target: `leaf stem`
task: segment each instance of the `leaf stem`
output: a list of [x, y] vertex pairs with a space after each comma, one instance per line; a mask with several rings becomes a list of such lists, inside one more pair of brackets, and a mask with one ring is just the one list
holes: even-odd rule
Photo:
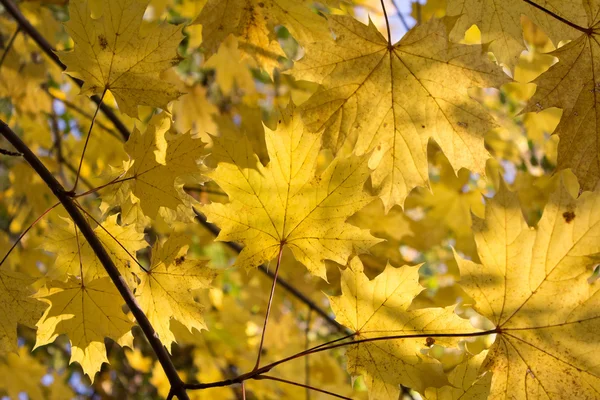
[[387, 29], [388, 45], [390, 48], [392, 45], [391, 32], [389, 22], [387, 13], [386, 8], [384, 2], [384, 0], [380, 0], [381, 5], [385, 19], [386, 27]]
[[271, 309], [276, 286], [283, 252], [284, 244], [280, 244], [280, 245], [275, 272], [269, 298], [261, 336], [261, 339], [258, 351], [256, 363], [253, 369], [253, 372], [257, 370], [259, 366], [262, 351], [267, 327]]
[[593, 32], [593, 28], [586, 28], [578, 25], [560, 16], [540, 5], [530, 0], [522, 0], [526, 3], [540, 10], [561, 22], [562, 22], [573, 28], [582, 32], [590, 36]]
[[85, 192], [71, 196], [75, 199], [94, 193], [95, 193], [100, 190], [111, 185], [124, 182], [130, 180], [135, 179], [135, 177], [131, 177], [120, 179], [122, 175], [123, 174], [121, 174], [108, 183], [102, 185], [91, 189]]
[[104, 97], [107, 91], [106, 87], [103, 92], [101, 97], [92, 119], [90, 125], [86, 138], [80, 159], [79, 165], [77, 171], [75, 181], [73, 187], [69, 193], [75, 194], [75, 190], [76, 190], [80, 175], [82, 166], [86, 151], [92, 132], [93, 127], [99, 111], [101, 105]]
[[352, 400], [351, 398], [347, 397], [322, 389], [317, 388], [313, 386], [306, 385], [284, 379], [271, 376], [267, 375], [258, 375], [252, 379], [259, 380], [271, 380], [284, 383], [295, 386], [306, 388], [307, 390], [311, 390], [326, 394], [338, 398], [348, 400]]
[[[0, 132], [18, 151], [22, 153], [24, 158], [47, 185], [62, 204], [84, 236], [116, 287], [126, 304], [129, 308], [153, 350], [167, 377], [175, 395], [181, 400], [189, 400], [185, 387], [172, 361], [168, 352], [160, 340], [153, 326], [139, 305], [135, 297], [129, 288], [124, 277], [120, 273], [118, 269], [91, 227], [73, 200], [67, 193], [63, 187], [46, 167], [24, 142], [8, 126], [4, 121], [0, 120]], [[8, 0], [0, 0], [3, 4]]]
[[361, 339], [343, 343], [336, 343], [356, 335], [356, 333], [316, 346], [306, 351], [303, 351], [266, 365], [254, 371], [249, 372], [232, 379], [208, 383], [186, 384], [186, 388], [192, 390], [227, 386], [245, 381], [245, 380], [252, 379], [269, 371], [279, 365], [304, 356], [350, 345], [387, 340], [393, 340], [435, 337], [454, 337], [461, 338], [483, 336], [499, 333], [501, 331], [497, 328], [492, 330], [463, 333], [425, 333], [401, 335], [395, 335]]

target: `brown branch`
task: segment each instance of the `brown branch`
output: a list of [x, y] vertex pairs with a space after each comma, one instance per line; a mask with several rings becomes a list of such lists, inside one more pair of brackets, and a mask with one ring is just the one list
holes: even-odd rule
[[[67, 67], [59, 58], [50, 44], [23, 15], [15, 4], [10, 0], [0, 0], [0, 4], [2, 4], [6, 10], [16, 21], [22, 31], [32, 38], [44, 53], [57, 65], [64, 71]], [[125, 141], [128, 139], [130, 134], [128, 129], [109, 106], [105, 105], [97, 94], [90, 97], [99, 107], [106, 117], [110, 120], [121, 135]], [[79, 79], [71, 77], [79, 87], [83, 87], [83, 81]]]
[[[309, 298], [284, 279], [280, 277], [278, 279], [279, 285], [285, 289], [291, 294], [299, 300], [304, 303], [323, 318], [338, 331], [342, 333], [350, 333], [350, 331], [335, 320], [331, 315], [316, 304]], [[219, 228], [213, 224], [208, 222], [205, 216], [196, 210], [194, 209], [197, 221], [217, 237], [220, 232]], [[223, 242], [229, 247], [238, 253], [242, 251], [243, 247], [236, 243], [232, 242]], [[263, 264], [258, 267], [260, 271], [272, 278], [274, 278], [274, 273], [269, 270], [267, 266]]]
[[83, 215], [75, 204], [73, 199], [67, 194], [64, 188], [31, 150], [8, 126], [4, 121], [0, 120], [0, 132], [18, 151], [22, 153], [24, 158], [42, 179], [62, 204], [86, 239], [88, 243], [103, 266], [132, 313], [155, 353], [171, 385], [173, 392], [181, 400], [189, 400], [185, 387], [177, 372], [168, 352], [163, 345], [149, 320], [138, 304], [136, 299], [108, 253]]

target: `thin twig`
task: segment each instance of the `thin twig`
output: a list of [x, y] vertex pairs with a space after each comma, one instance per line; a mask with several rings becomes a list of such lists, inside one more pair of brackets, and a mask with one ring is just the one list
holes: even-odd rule
[[[60, 59], [50, 44], [23, 15], [15, 4], [10, 0], [0, 0], [0, 4], [2, 4], [8, 13], [14, 18], [21, 28], [23, 32], [33, 39], [43, 52], [57, 65], [64, 71], [66, 66]], [[100, 108], [105, 115], [113, 124], [126, 141], [130, 134], [127, 128], [110, 107], [101, 102], [97, 94], [90, 97]], [[71, 77], [79, 87], [83, 87], [83, 82], [79, 79]]]
[[168, 352], [160, 340], [154, 328], [148, 318], [140, 307], [135, 297], [129, 288], [124, 277], [120, 273], [118, 269], [95, 233], [73, 200], [67, 193], [64, 188], [31, 150], [8, 126], [5, 122], [0, 120], [0, 132], [23, 156], [40, 177], [47, 185], [62, 204], [80, 230], [116, 287], [149, 342], [171, 385], [175, 394], [181, 400], [189, 400], [184, 385], [177, 372]]
[[[344, 333], [351, 333], [348, 329], [340, 324], [328, 313], [312, 301], [312, 300], [302, 293], [292, 285], [282, 278], [278, 278], [279, 285], [299, 300], [308, 306], [325, 320], [338, 331]], [[196, 210], [194, 209], [197, 221], [217, 237], [221, 230], [213, 224], [208, 222], [205, 216]], [[238, 253], [242, 251], [243, 247], [238, 244], [233, 242], [223, 242], [229, 247]], [[274, 279], [274, 274], [263, 264], [258, 267], [260, 271]]]
[[1, 58], [0, 59], [0, 66], [2, 66], [5, 60], [13, 45], [15, 40], [21, 29], [20, 25], [18, 25], [16, 30], [11, 37], [5, 48]]
[[[310, 384], [310, 366], [309, 359], [308, 355], [305, 359], [305, 385], [307, 386], [306, 391], [306, 400], [310, 400], [310, 390], [308, 387]], [[309, 307], [306, 324], [305, 333], [305, 350], [309, 349], [310, 340], [309, 336], [311, 320], [312, 311]]]
[[22, 154], [18, 152], [15, 152], [11, 151], [1, 148], [0, 149], [0, 154], [8, 156], [17, 157], [23, 156], [22, 155]]
[[311, 390], [326, 394], [338, 398], [348, 400], [352, 400], [351, 398], [344, 396], [328, 391], [311, 386], [306, 385], [291, 381], [284, 379], [271, 376], [267, 375], [258, 375], [252, 379], [259, 380], [271, 380], [291, 385], [305, 388]]
[[399, 18], [403, 26], [407, 32], [411, 29], [403, 15], [400, 8], [397, 3], [396, 0], [392, 0], [392, 3], [396, 9], [398, 18]]
[[592, 35], [593, 31], [593, 28], [586, 28], [578, 25], [560, 16], [538, 4], [530, 0], [522, 0], [526, 3], [538, 9], [556, 19], [561, 22], [566, 24], [571, 27], [582, 32], [587, 35]]
[[60, 202], [58, 202], [46, 210], [27, 227], [19, 236], [5, 255], [0, 262], [0, 267], [18, 244], [22, 239], [34, 225], [35, 225], [48, 213], [60, 204]]
[[278, 258], [271, 289], [267, 307], [266, 314], [264, 320], [263, 326], [260, 343], [257, 356], [257, 359], [253, 370], [257, 370], [260, 364], [260, 360], [264, 342], [264, 340], [268, 323], [271, 309], [276, 286], [283, 252], [283, 244], [281, 244], [279, 250]]

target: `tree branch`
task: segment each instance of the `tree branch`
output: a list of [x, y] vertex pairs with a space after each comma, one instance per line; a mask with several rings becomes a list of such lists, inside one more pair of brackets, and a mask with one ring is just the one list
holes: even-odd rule
[[[351, 332], [332, 318], [330, 314], [321, 308], [305, 295], [299, 291], [287, 281], [280, 277], [278, 279], [279, 285], [284, 288], [300, 301], [304, 303], [323, 318], [339, 332], [347, 334]], [[220, 233], [220, 229], [211, 223], [209, 223], [204, 215], [194, 209], [197, 221], [217, 237]], [[242, 251], [243, 247], [236, 243], [232, 242], [223, 242], [229, 247], [238, 253]], [[259, 270], [274, 279], [274, 273], [272, 272], [263, 264], [258, 267]]]
[[21, 153], [25, 159], [53, 192], [66, 210], [87, 241], [113, 282], [138, 323], [156, 355], [171, 385], [173, 393], [181, 400], [189, 400], [184, 385], [179, 376], [166, 349], [163, 345], [149, 320], [142, 310], [118, 269], [91, 227], [72, 199], [67, 193], [64, 188], [31, 150], [8, 126], [4, 121], [0, 120], [0, 133]]
[[[0, 4], [2, 4], [6, 10], [16, 21], [19, 25], [21, 30], [33, 39], [43, 52], [57, 65], [64, 71], [67, 67], [59, 58], [50, 44], [23, 15], [15, 4], [10, 0], [0, 0]], [[127, 128], [110, 107], [103, 103], [98, 95], [94, 95], [90, 97], [99, 107], [106, 117], [110, 120], [121, 135], [125, 141], [128, 139], [130, 134]], [[76, 84], [81, 88], [84, 84], [81, 80], [71, 77]]]

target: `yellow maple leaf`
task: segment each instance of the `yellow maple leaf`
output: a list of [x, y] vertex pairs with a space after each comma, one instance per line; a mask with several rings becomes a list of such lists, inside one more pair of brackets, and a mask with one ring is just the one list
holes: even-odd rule
[[509, 191], [503, 181], [496, 196], [487, 202], [485, 219], [475, 219], [473, 228], [481, 265], [456, 256], [461, 275], [461, 284], [467, 294], [475, 300], [474, 308], [496, 326], [497, 335], [482, 368], [493, 372], [490, 398], [538, 398], [561, 399], [566, 395], [579, 399], [597, 399], [600, 388], [600, 376], [595, 349], [598, 342], [600, 329], [599, 282], [588, 282], [600, 252], [600, 213], [597, 206], [600, 196], [600, 188], [574, 199], [563, 181], [558, 189], [552, 194], [536, 229], [529, 228], [524, 220], [516, 194]]
[[50, 305], [37, 324], [38, 328], [36, 342], [36, 348], [54, 341], [58, 335], [67, 334], [71, 343], [71, 357], [70, 362], [79, 362], [85, 374], [93, 380], [96, 373], [100, 370], [102, 363], [108, 362], [104, 340], [108, 337], [123, 345], [132, 343], [133, 338], [130, 331], [133, 324], [122, 310], [123, 301], [117, 289], [108, 277], [96, 279], [85, 283], [81, 280], [71, 276], [66, 283], [54, 281], [47, 291], [42, 291], [35, 296], [39, 299]]
[[[40, 246], [45, 250], [56, 254], [56, 259], [53, 266], [48, 271], [48, 278], [66, 281], [71, 276], [78, 276], [87, 282], [97, 278], [108, 276], [102, 264], [79, 229], [75, 229], [74, 223], [69, 219], [63, 219], [62, 225], [54, 224], [51, 231], [52, 235], [45, 238]], [[115, 264], [124, 275], [128, 275], [129, 266], [135, 262], [134, 258], [137, 251], [149, 246], [144, 239], [144, 234], [137, 231], [134, 225], [122, 226], [116, 223], [118, 215], [115, 214], [106, 218], [102, 225], [96, 227], [94, 231]]]
[[177, 320], [187, 327], [191, 332], [193, 328], [198, 330], [207, 329], [202, 316], [204, 308], [194, 297], [195, 290], [208, 288], [216, 275], [215, 271], [209, 268], [206, 261], [189, 259], [186, 256], [190, 241], [186, 234], [174, 234], [164, 243], [155, 246], [150, 269], [136, 273], [141, 280], [135, 292], [141, 307], [154, 327], [164, 345], [169, 349], [176, 340], [170, 328], [170, 320]]
[[166, 109], [168, 102], [178, 97], [181, 93], [172, 85], [160, 78], [160, 73], [178, 63], [181, 59], [177, 53], [178, 44], [183, 39], [182, 28], [165, 23], [153, 23], [143, 26], [143, 16], [149, 1], [145, 0], [108, 0], [100, 3], [99, 18], [92, 18], [93, 7], [88, 0], [71, 1], [69, 7], [70, 19], [65, 25], [67, 31], [75, 43], [73, 51], [62, 51], [58, 53], [61, 61], [67, 65], [67, 74], [85, 81], [80, 93], [89, 95], [102, 94], [107, 89], [113, 94], [121, 111], [130, 116], [138, 117], [137, 106], [144, 105]]
[[199, 139], [193, 138], [190, 133], [178, 134], [172, 127], [170, 115], [163, 112], [152, 117], [144, 133], [135, 128], [129, 140], [125, 145], [125, 149], [130, 158], [123, 166], [124, 173], [119, 183], [112, 185], [113, 193], [103, 196], [103, 200], [110, 204], [126, 205], [131, 204], [138, 204], [145, 215], [154, 219], [162, 206], [174, 210], [184, 203], [186, 196], [181, 189], [184, 183], [177, 178], [196, 173], [200, 174], [200, 167], [197, 161], [203, 157], [204, 143]]
[[310, 8], [313, 2], [309, 0], [209, 0], [194, 23], [202, 24], [203, 46], [210, 54], [215, 53], [225, 38], [231, 34], [237, 37], [240, 43], [240, 49], [248, 56], [254, 58], [260, 67], [271, 73], [273, 68], [279, 66], [278, 58], [286, 56], [275, 38], [275, 26], [284, 25], [296, 39], [311, 40], [328, 35], [326, 21]]
[[44, 309], [44, 305], [40, 302], [30, 297], [34, 293], [30, 287], [34, 280], [28, 276], [21, 273], [10, 271], [4, 268], [0, 268], [0, 318], [3, 322], [0, 328], [0, 354], [17, 350], [17, 324], [25, 325], [30, 327], [34, 327]]
[[[543, 30], [556, 45], [561, 40], [569, 40], [577, 37], [577, 31], [558, 21], [553, 17], [522, 0], [447, 0], [447, 15], [458, 18], [456, 25], [451, 33], [450, 38], [457, 41], [463, 39], [465, 32], [475, 23], [481, 31], [481, 38], [484, 43], [490, 43], [490, 49], [499, 61], [504, 64], [512, 71], [517, 64], [522, 51], [526, 50], [523, 34], [521, 16], [524, 15]], [[570, 17], [580, 19], [583, 9], [580, 5], [570, 1], [562, 1], [536, 0], [535, 2], [553, 12], [565, 13]]]
[[382, 240], [372, 237], [368, 231], [345, 223], [347, 218], [373, 199], [363, 191], [363, 186], [369, 175], [366, 157], [336, 158], [320, 176], [315, 176], [321, 141], [321, 135], [308, 133], [291, 103], [283, 112], [276, 132], [265, 127], [266, 141], [270, 162], [265, 168], [259, 161], [247, 139], [241, 141], [225, 137], [214, 138], [213, 152], [220, 161], [216, 169], [208, 175], [229, 195], [230, 203], [226, 204], [213, 203], [199, 209], [213, 222], [222, 228], [217, 240], [242, 242], [245, 246], [237, 258], [236, 265], [246, 267], [254, 267], [275, 257], [283, 245], [289, 247], [296, 258], [306, 266], [311, 273], [326, 279], [325, 258], [344, 264], [353, 251], [362, 252]]
[[[470, 322], [457, 316], [452, 307], [408, 310], [414, 298], [424, 289], [419, 283], [418, 266], [404, 266], [400, 268], [393, 268], [389, 264], [383, 272], [371, 281], [364, 275], [362, 262], [355, 256], [341, 276], [342, 295], [330, 297], [332, 308], [338, 322], [355, 332], [354, 339], [358, 340], [396, 335], [404, 335], [438, 333], [463, 333], [475, 331]], [[430, 386], [440, 387], [447, 383], [442, 366], [437, 360], [421, 353], [427, 347], [425, 338], [406, 338], [399, 340], [390, 339], [356, 344], [347, 346], [348, 370], [354, 376], [363, 375], [369, 388], [371, 399], [398, 399], [401, 384], [421, 391]], [[455, 338], [436, 338], [436, 343], [443, 345], [454, 345], [459, 341]]]
[[494, 124], [492, 118], [481, 104], [469, 97], [468, 90], [473, 87], [496, 87], [508, 80], [500, 68], [482, 56], [483, 48], [477, 45], [461, 45], [448, 43], [447, 30], [453, 21], [449, 19], [434, 19], [414, 28], [395, 45], [391, 45], [371, 23], [367, 26], [348, 16], [329, 16], [330, 26], [336, 36], [336, 40], [323, 40], [302, 44], [306, 50], [306, 56], [296, 63], [292, 72], [296, 78], [310, 80], [324, 85], [301, 107], [304, 121], [312, 132], [324, 129], [326, 147], [338, 152], [354, 152], [359, 155], [371, 152], [369, 166], [374, 169], [372, 177], [375, 186], [380, 188], [386, 211], [396, 204], [402, 205], [407, 195], [413, 188], [427, 184], [427, 146], [429, 139], [434, 139], [440, 146], [455, 169], [464, 167], [483, 175], [488, 154], [484, 147], [483, 136]]

